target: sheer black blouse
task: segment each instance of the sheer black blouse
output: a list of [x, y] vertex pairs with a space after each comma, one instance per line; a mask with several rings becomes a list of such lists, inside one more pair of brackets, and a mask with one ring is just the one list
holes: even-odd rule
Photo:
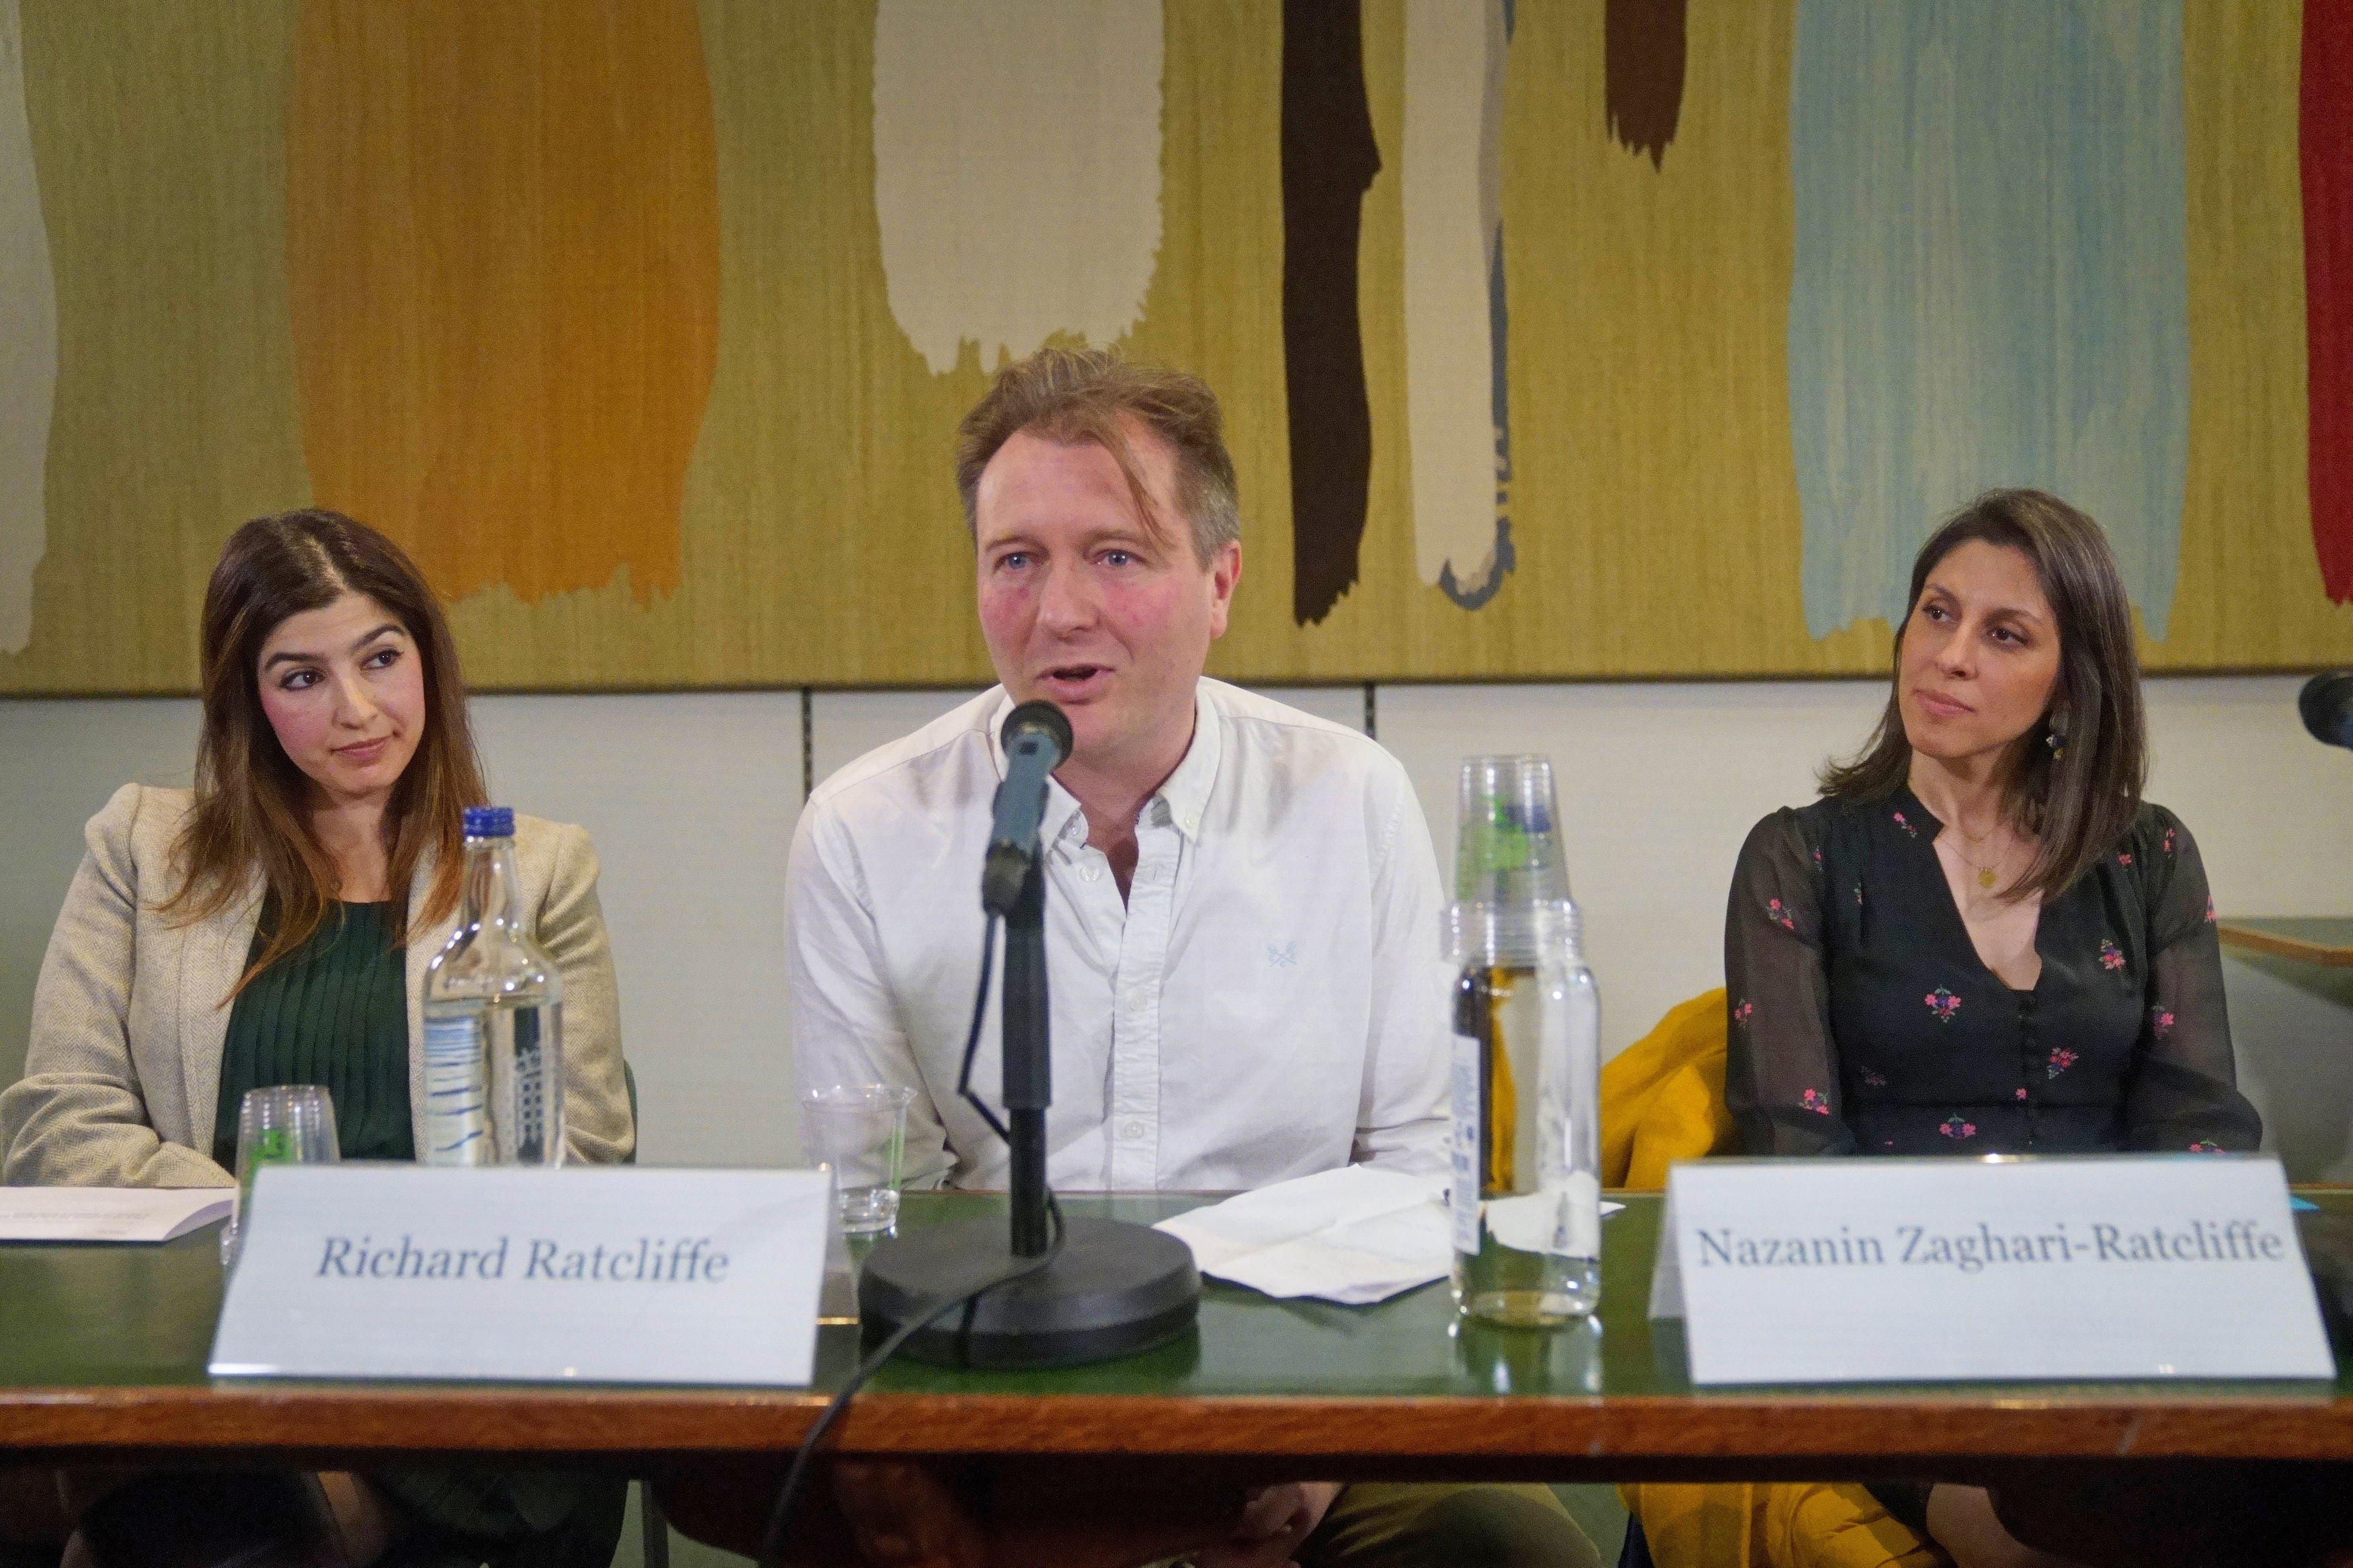
[[2144, 804], [2124, 840], [2042, 911], [2035, 942], [2042, 970], [2031, 991], [2011, 990], [1978, 959], [1932, 845], [1942, 826], [1907, 789], [1873, 803], [1827, 801], [1767, 816], [1749, 835], [1735, 871], [1725, 951], [1729, 1023], [1725, 1097], [1748, 1153], [1783, 1155], [2253, 1150], [2261, 1138], [2261, 1119], [2236, 1089], [2214, 916], [2203, 868], [2187, 829], [2164, 808]]

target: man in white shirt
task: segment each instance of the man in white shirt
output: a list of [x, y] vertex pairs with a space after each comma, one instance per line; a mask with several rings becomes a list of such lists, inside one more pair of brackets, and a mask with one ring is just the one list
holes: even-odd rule
[[[1004, 763], [997, 730], [1017, 701], [1051, 700], [1071, 721], [1073, 748], [1051, 783], [1041, 830], [1052, 1062], [1048, 1181], [1060, 1189], [1246, 1189], [1360, 1161], [1415, 1171], [1444, 1170], [1450, 974], [1438, 952], [1441, 889], [1426, 823], [1402, 766], [1366, 737], [1202, 676], [1240, 574], [1238, 497], [1213, 394], [1195, 377], [1128, 366], [1109, 353], [1047, 351], [1004, 371], [959, 429], [958, 483], [976, 542], [978, 612], [1000, 687], [839, 772], [813, 792], [799, 822], [786, 879], [795, 1057], [803, 1087], [873, 1082], [912, 1087], [906, 1166], [913, 1183], [1004, 1186], [1008, 1152], [955, 1092], [982, 956], [979, 877]], [[1543, 1488], [1357, 1487], [1334, 1510], [1335, 1486], [1266, 1488], [1234, 1539], [1200, 1563], [1590, 1563], [1593, 1551]], [[989, 1010], [972, 1080], [993, 1100], [998, 1081], [998, 1018]]]

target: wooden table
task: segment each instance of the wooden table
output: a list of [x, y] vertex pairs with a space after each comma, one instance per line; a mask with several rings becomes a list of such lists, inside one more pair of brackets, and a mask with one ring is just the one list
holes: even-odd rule
[[2220, 924], [2217, 933], [2223, 946], [2291, 959], [2327, 967], [2353, 967], [2353, 918], [2320, 917], [2238, 918]]
[[[829, 1449], [862, 1460], [917, 1462], [1007, 1497], [1032, 1492], [1081, 1517], [1093, 1505], [1131, 1519], [1176, 1476], [1191, 1494], [1282, 1479], [1696, 1479], [1917, 1475], [1993, 1483], [2020, 1461], [2157, 1465], [2263, 1458], [2353, 1459], [2353, 1367], [2331, 1384], [2049, 1384], [1695, 1391], [1685, 1373], [1679, 1326], [1645, 1321], [1659, 1201], [1640, 1194], [1605, 1225], [1604, 1313], [1594, 1331], [1538, 1335], [1458, 1325], [1442, 1283], [1367, 1309], [1278, 1300], [1212, 1285], [1195, 1335], [1129, 1361], [1041, 1373], [958, 1373], [906, 1363], [883, 1369], [834, 1429]], [[203, 1371], [222, 1286], [212, 1232], [159, 1247], [0, 1247], [0, 1440], [12, 1462], [268, 1459], [359, 1467], [396, 1458], [462, 1454], [560, 1459], [670, 1479], [682, 1529], [734, 1544], [857, 1350], [852, 1329], [822, 1331], [817, 1391], [209, 1381]], [[1149, 1221], [1203, 1200], [1166, 1196], [1066, 1199], [1070, 1209]], [[987, 1194], [910, 1194], [902, 1224], [923, 1225], [999, 1204]], [[2309, 1194], [2324, 1206], [2353, 1212], [2353, 1188]]]

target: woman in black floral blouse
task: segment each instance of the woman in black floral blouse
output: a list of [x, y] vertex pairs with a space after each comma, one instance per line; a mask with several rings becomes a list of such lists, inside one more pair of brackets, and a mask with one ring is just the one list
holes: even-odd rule
[[[1730, 892], [1725, 953], [1730, 1022], [1725, 1099], [1750, 1154], [1801, 1155], [2253, 1150], [2261, 1120], [2236, 1089], [2217, 937], [2206, 878], [2189, 831], [2170, 813], [2140, 798], [2147, 766], [2142, 705], [2126, 593], [2104, 536], [2090, 517], [2039, 490], [2002, 490], [1981, 497], [1933, 534], [1916, 559], [1887, 710], [1860, 758], [1826, 770], [1820, 801], [1763, 819], [1744, 845]], [[1962, 1563], [2055, 1562], [2019, 1545], [1975, 1488], [1873, 1487], [1895, 1515], [1933, 1536]]]
[[2091, 519], [2045, 493], [2013, 489], [1986, 494], [1935, 533], [1917, 557], [1889, 704], [1871, 745], [1856, 762], [1827, 770], [1820, 802], [1769, 816], [1750, 833], [1735, 873], [1725, 932], [1730, 1038], [1725, 1097], [1752, 1154], [1905, 1154], [2254, 1149], [2261, 1121], [2236, 1088], [2212, 906], [2195, 844], [2179, 818], [2139, 797], [2146, 768], [2141, 696], [2124, 589], [2104, 538]]

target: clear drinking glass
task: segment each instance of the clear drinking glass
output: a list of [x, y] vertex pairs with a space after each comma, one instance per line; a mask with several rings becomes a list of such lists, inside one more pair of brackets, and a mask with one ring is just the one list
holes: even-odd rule
[[241, 1102], [236, 1165], [237, 1189], [232, 1214], [220, 1237], [224, 1264], [235, 1263], [240, 1240], [242, 1211], [259, 1167], [273, 1163], [332, 1163], [340, 1159], [333, 1108], [329, 1089], [319, 1086], [278, 1086], [248, 1090]]
[[896, 1223], [902, 1171], [906, 1113], [914, 1093], [911, 1088], [856, 1084], [813, 1090], [801, 1096], [803, 1137], [813, 1163], [833, 1173], [840, 1229], [858, 1235], [888, 1229]]

